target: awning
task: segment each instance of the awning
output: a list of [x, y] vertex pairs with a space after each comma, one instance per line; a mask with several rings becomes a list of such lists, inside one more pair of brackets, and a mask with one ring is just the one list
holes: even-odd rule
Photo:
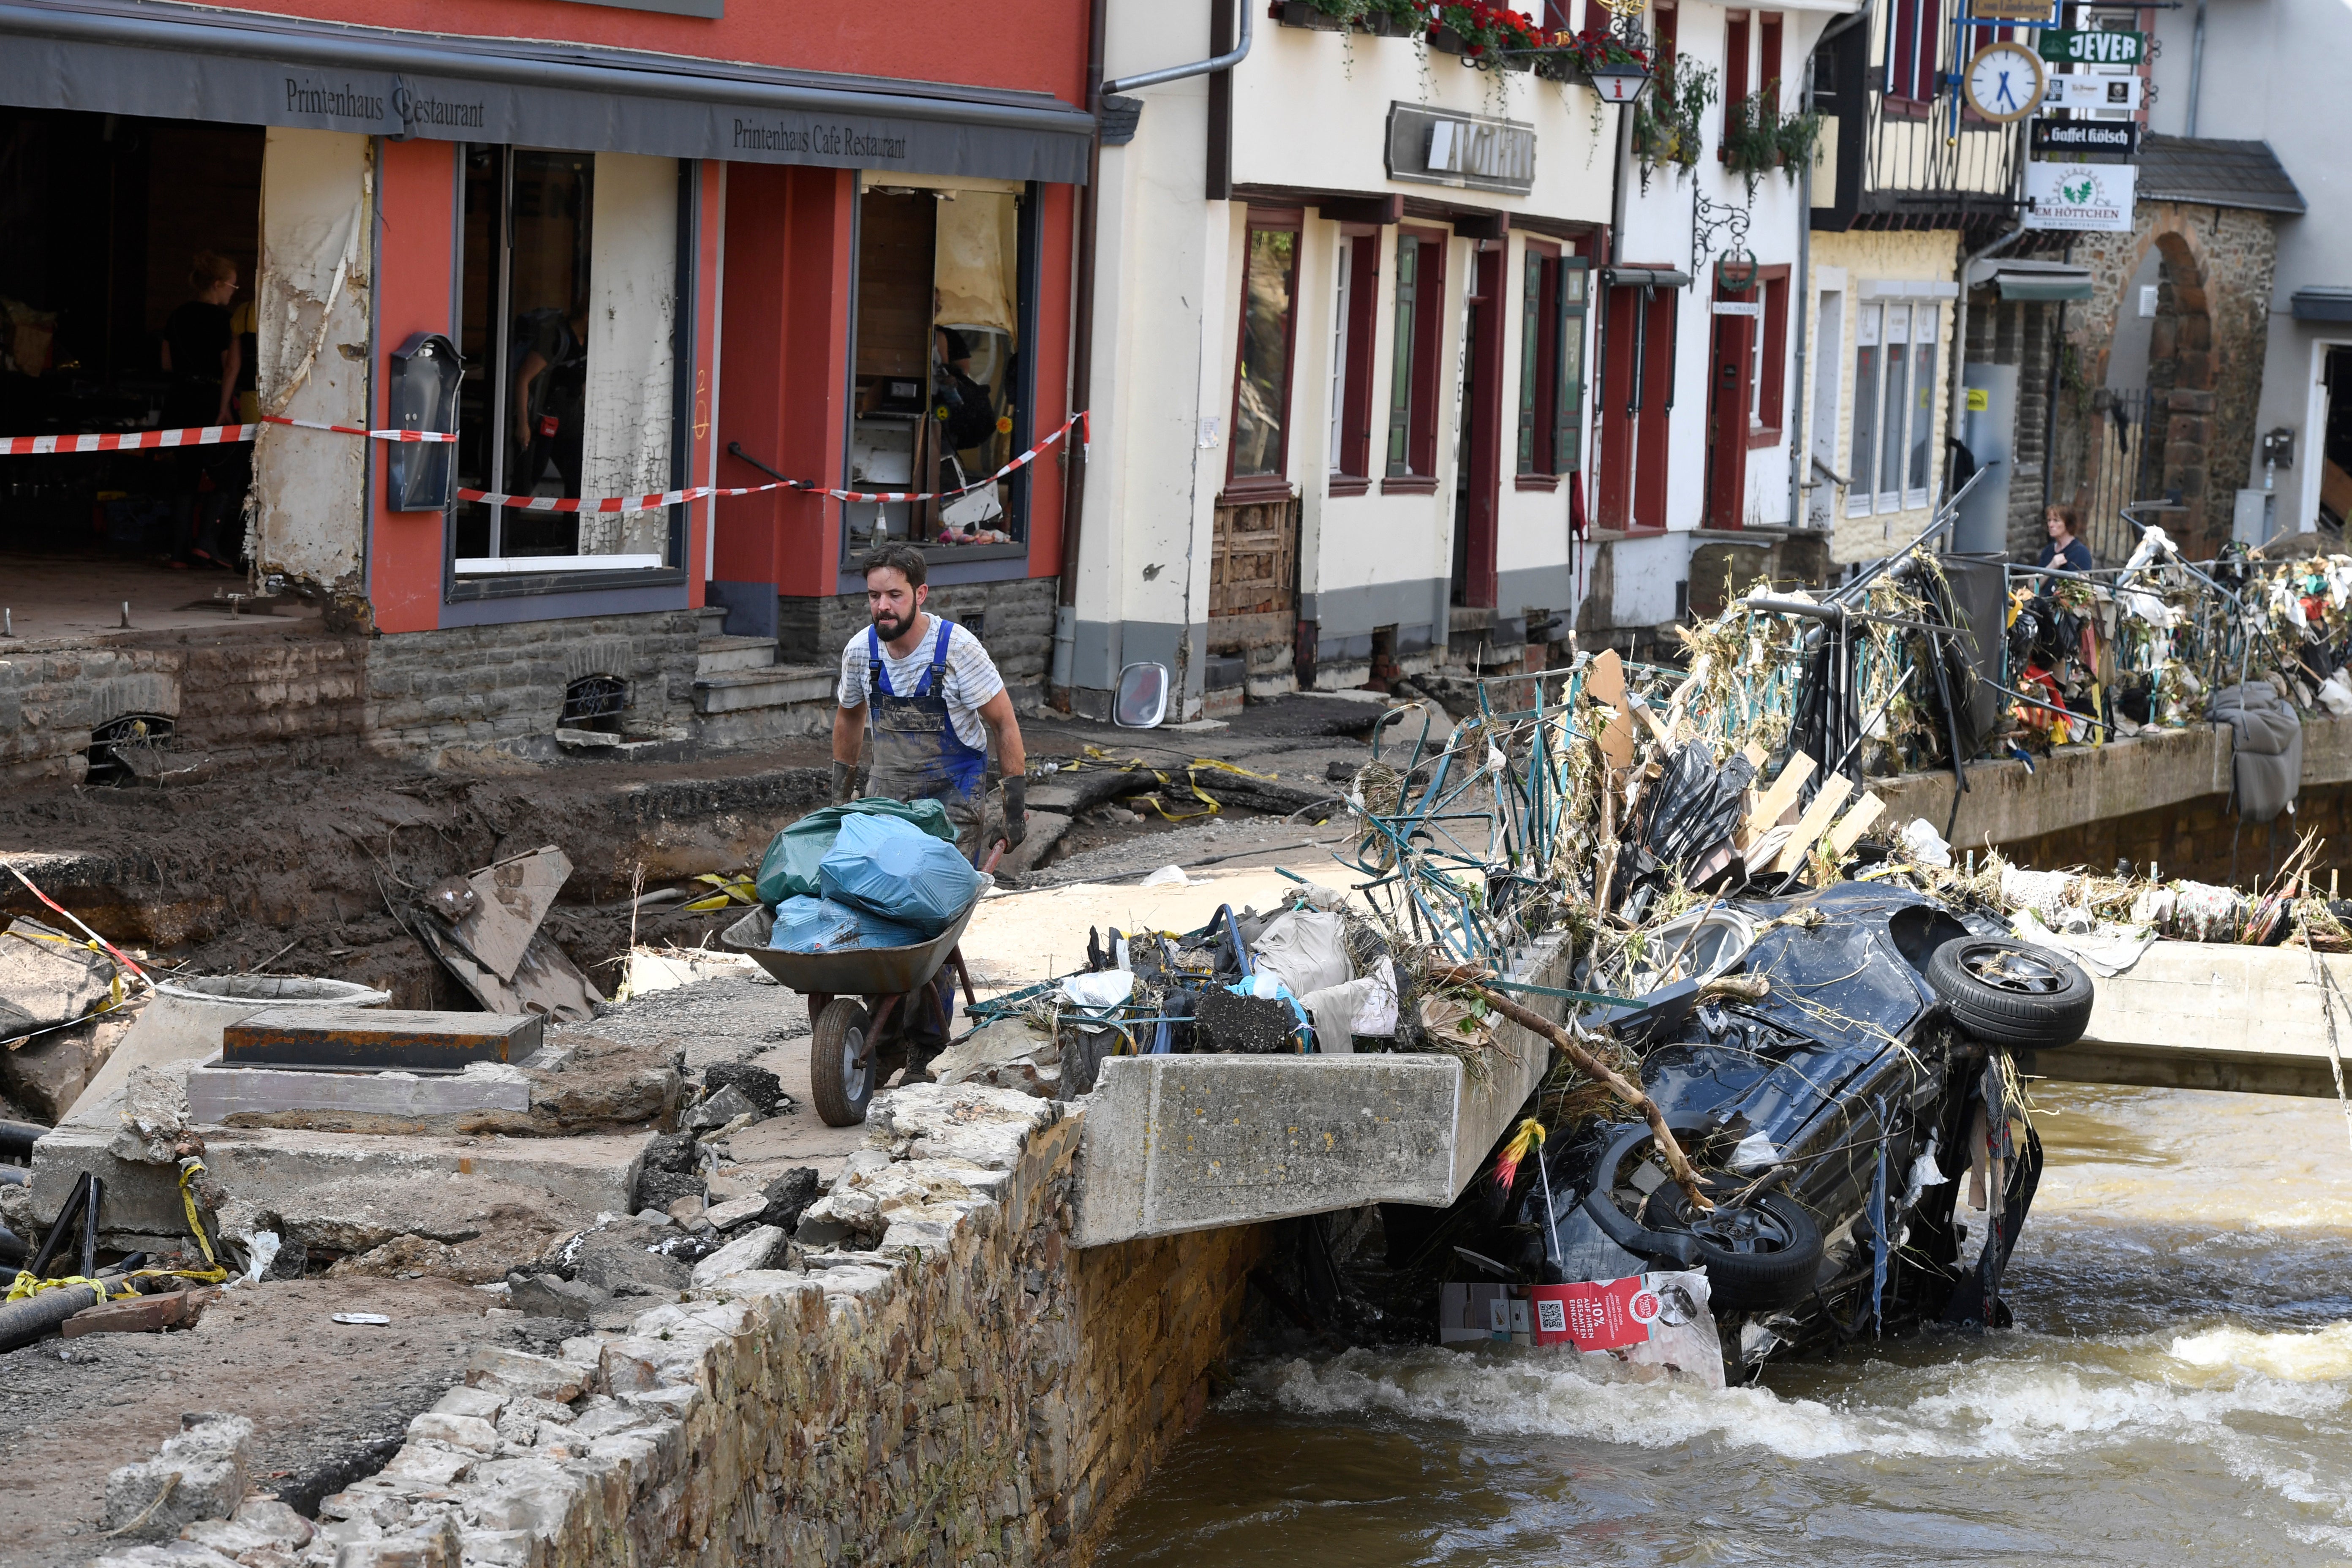
[[2312, 287], [2296, 290], [2291, 297], [2292, 318], [2300, 321], [2332, 322], [2352, 321], [2352, 287]]
[[635, 51], [327, 25], [300, 19], [130, 0], [70, 0], [40, 5], [0, 3], [0, 104], [553, 148], [1082, 184], [1093, 127], [1090, 116], [1047, 95], [782, 70]]
[[1642, 288], [1683, 288], [1691, 282], [1691, 276], [1686, 272], [1670, 268], [1631, 266], [1603, 268], [1603, 280], [1610, 287]]
[[2091, 275], [2086, 268], [2058, 262], [2011, 259], [1979, 261], [1970, 268], [1968, 281], [1971, 288], [1996, 287], [2003, 301], [2050, 302], [2085, 300], [2095, 296]]

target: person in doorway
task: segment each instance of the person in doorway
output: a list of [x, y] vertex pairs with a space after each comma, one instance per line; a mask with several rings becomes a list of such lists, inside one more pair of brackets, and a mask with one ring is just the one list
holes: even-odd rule
[[2076, 515], [2072, 506], [2051, 506], [2044, 514], [2048, 540], [2036, 563], [2040, 568], [2074, 573], [2087, 573], [2094, 569], [2094, 558], [2089, 549], [2074, 535]]
[[551, 462], [568, 497], [578, 497], [584, 443], [584, 392], [587, 353], [587, 308], [584, 300], [575, 299], [566, 310], [545, 308], [526, 312], [518, 321], [515, 337], [518, 352], [511, 397], [517, 493], [531, 493]]
[[848, 801], [866, 735], [872, 733], [867, 795], [907, 801], [939, 798], [959, 830], [959, 847], [978, 865], [1000, 836], [988, 830], [991, 743], [1001, 773], [1002, 839], [1010, 848], [1025, 838], [1025, 751], [1009, 692], [985, 649], [969, 630], [928, 613], [928, 563], [919, 549], [895, 543], [873, 552], [864, 563], [871, 626], [851, 638], [843, 652], [833, 735], [833, 795], [836, 803]]
[[[244, 359], [239, 338], [233, 329], [230, 304], [238, 290], [238, 270], [231, 259], [206, 249], [192, 256], [189, 283], [193, 297], [176, 308], [165, 321], [159, 360], [170, 384], [162, 420], [166, 429], [230, 425]], [[217, 445], [182, 447], [175, 467], [180, 490], [178, 537], [174, 541], [173, 565], [184, 567], [198, 562], [227, 565], [219, 540], [231, 494], [241, 500], [244, 486], [232, 480], [244, 464], [244, 452]]]

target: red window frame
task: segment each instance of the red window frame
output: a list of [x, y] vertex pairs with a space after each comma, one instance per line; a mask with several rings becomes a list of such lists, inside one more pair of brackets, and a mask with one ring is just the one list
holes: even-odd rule
[[1727, 106], [1747, 98], [1750, 92], [1749, 77], [1751, 26], [1751, 13], [1746, 9], [1727, 9], [1726, 14], [1726, 37], [1723, 73], [1723, 100]]
[[[1289, 489], [1288, 463], [1292, 398], [1297, 368], [1297, 280], [1304, 225], [1304, 209], [1250, 207], [1247, 212], [1236, 325], [1235, 353], [1226, 439], [1228, 462], [1225, 494], [1278, 490], [1286, 495]], [[1279, 405], [1277, 445], [1272, 472], [1242, 476], [1234, 472], [1239, 452], [1239, 397], [1244, 372], [1244, 356], [1248, 336], [1247, 268], [1251, 237], [1261, 232], [1288, 232], [1294, 236], [1290, 269], [1289, 307], [1284, 325], [1283, 370]]]
[[1787, 96], [1783, 83], [1784, 16], [1779, 11], [1761, 11], [1757, 14], [1757, 47], [1759, 90], [1770, 93], [1769, 102], [1777, 117]]
[[1341, 243], [1349, 247], [1350, 286], [1348, 308], [1346, 360], [1341, 379], [1339, 469], [1329, 478], [1329, 491], [1336, 495], [1362, 494], [1370, 488], [1374, 348], [1381, 289], [1381, 247], [1380, 232], [1376, 229], [1362, 234], [1343, 235]]
[[1662, 69], [1676, 54], [1678, 39], [1678, 7], [1668, 0], [1654, 0], [1654, 47], [1658, 67]]
[[1762, 307], [1759, 325], [1761, 335], [1759, 372], [1758, 423], [1751, 426], [1748, 443], [1751, 449], [1778, 446], [1782, 441], [1786, 425], [1787, 366], [1790, 267], [1782, 264], [1760, 268], [1754, 291]]
[[[1447, 256], [1452, 236], [1447, 231], [1399, 226], [1397, 245], [1416, 244], [1411, 340], [1408, 345], [1396, 345], [1391, 326], [1392, 357], [1400, 348], [1409, 349], [1402, 468], [1398, 468], [1394, 456], [1387, 458], [1382, 493], [1432, 493], [1436, 486], [1437, 427]], [[1395, 360], [1391, 358], [1391, 395], [1392, 398]], [[1395, 430], [1393, 406], [1390, 434]]]
[[1890, 0], [1892, 10], [1889, 25], [1884, 100], [1888, 106], [1911, 114], [1922, 113], [1936, 97], [1938, 57], [1943, 32], [1942, 0]]

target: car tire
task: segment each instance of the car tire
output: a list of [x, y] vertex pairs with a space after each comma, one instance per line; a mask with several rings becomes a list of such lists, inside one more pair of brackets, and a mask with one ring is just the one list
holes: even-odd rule
[[2005, 939], [1972, 935], [1950, 940], [1930, 952], [1925, 971], [1931, 986], [1967, 1032], [1993, 1044], [2027, 1048], [2052, 1048], [2071, 1044], [2084, 1034], [2092, 1011], [2095, 992], [2089, 977], [2073, 962], [2044, 948]]
[[872, 1025], [868, 1011], [860, 1002], [845, 997], [835, 999], [819, 1013], [813, 1027], [810, 1061], [812, 1101], [822, 1121], [831, 1128], [860, 1125], [880, 1077], [879, 1055], [867, 1037]]
[[1699, 1211], [1677, 1193], [1668, 1206], [1666, 1226], [1690, 1238], [1708, 1276], [1711, 1303], [1715, 1308], [1738, 1312], [1777, 1310], [1800, 1303], [1812, 1291], [1824, 1253], [1824, 1240], [1818, 1223], [1796, 1200], [1780, 1192], [1764, 1192], [1739, 1204], [1723, 1203], [1711, 1211]]

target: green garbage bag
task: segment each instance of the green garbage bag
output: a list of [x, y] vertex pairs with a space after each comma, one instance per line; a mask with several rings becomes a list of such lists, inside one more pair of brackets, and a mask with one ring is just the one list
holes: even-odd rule
[[793, 897], [820, 898], [819, 866], [834, 844], [843, 820], [850, 815], [869, 814], [898, 817], [952, 846], [958, 837], [941, 800], [926, 798], [910, 804], [883, 797], [869, 797], [810, 812], [776, 834], [763, 855], [754, 888], [760, 902], [772, 907]]

